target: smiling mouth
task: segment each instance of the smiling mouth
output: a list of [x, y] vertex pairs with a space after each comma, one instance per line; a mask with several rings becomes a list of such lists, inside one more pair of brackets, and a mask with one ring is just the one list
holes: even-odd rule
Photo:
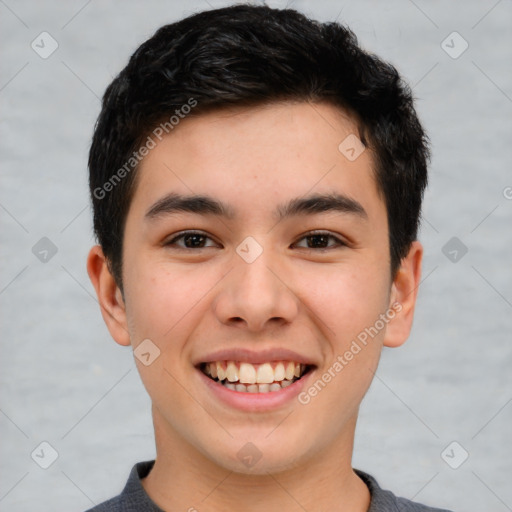
[[217, 361], [213, 362], [203, 363], [198, 367], [206, 376], [223, 386], [233, 391], [253, 393], [266, 393], [279, 391], [289, 386], [298, 380], [302, 378], [313, 369], [313, 365], [307, 365], [290, 361], [281, 361], [269, 362], [261, 364], [253, 364], [245, 362], [233, 361]]

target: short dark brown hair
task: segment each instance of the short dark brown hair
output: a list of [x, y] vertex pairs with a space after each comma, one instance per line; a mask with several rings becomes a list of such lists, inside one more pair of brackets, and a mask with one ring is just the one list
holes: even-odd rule
[[94, 230], [118, 285], [122, 288], [122, 253], [124, 225], [135, 187], [141, 147], [155, 128], [167, 118], [167, 132], [173, 128], [173, 118], [192, 110], [191, 115], [232, 106], [252, 106], [287, 100], [296, 101], [327, 102], [353, 113], [358, 122], [360, 141], [373, 150], [376, 182], [385, 202], [388, 218], [391, 271], [393, 276], [417, 235], [423, 193], [427, 183], [428, 140], [415, 112], [411, 91], [392, 65], [361, 49], [354, 34], [339, 23], [319, 23], [292, 9], [272, 9], [267, 6], [236, 5], [229, 7], [201, 12], [162, 27], [136, 50], [125, 67], [106, 89], [89, 154], [90, 189], [94, 212]]

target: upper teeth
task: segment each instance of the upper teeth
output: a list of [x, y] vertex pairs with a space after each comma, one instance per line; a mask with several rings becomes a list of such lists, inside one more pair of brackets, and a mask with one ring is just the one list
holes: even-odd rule
[[215, 362], [206, 363], [204, 372], [221, 381], [226, 379], [230, 382], [239, 382], [245, 384], [268, 384], [285, 380], [292, 380], [301, 376], [305, 369], [305, 365], [298, 363], [285, 361], [255, 365], [246, 362], [226, 361], [219, 361]]

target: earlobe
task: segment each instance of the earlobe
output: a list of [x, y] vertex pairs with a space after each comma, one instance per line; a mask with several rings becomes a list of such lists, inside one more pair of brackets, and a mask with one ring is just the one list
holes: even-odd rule
[[423, 247], [419, 241], [414, 241], [407, 255], [402, 261], [399, 269], [393, 281], [391, 291], [389, 308], [395, 310], [395, 317], [387, 324], [386, 332], [383, 344], [389, 347], [397, 347], [403, 344], [407, 339], [410, 333], [412, 326], [415, 306], [421, 275], [421, 267], [423, 252]]
[[111, 335], [118, 344], [126, 346], [130, 345], [130, 339], [127, 326], [127, 319], [125, 305], [121, 292], [111, 273], [104, 255], [101, 246], [97, 245], [90, 249], [87, 261], [87, 270], [91, 281], [95, 289], [103, 318]]

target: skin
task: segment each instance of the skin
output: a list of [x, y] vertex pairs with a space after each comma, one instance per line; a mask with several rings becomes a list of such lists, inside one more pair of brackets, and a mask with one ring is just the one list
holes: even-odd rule
[[[133, 348], [149, 337], [162, 354], [148, 367], [135, 359], [143, 382], [152, 400], [157, 453], [155, 467], [142, 483], [151, 498], [164, 510], [189, 510], [192, 506], [201, 511], [239, 510], [256, 511], [367, 511], [371, 499], [367, 488], [350, 467], [358, 408], [371, 382], [383, 346], [396, 347], [408, 339], [421, 272], [422, 246], [415, 241], [395, 277], [391, 277], [386, 207], [375, 183], [371, 150], [366, 150], [354, 161], [349, 161], [337, 148], [347, 135], [358, 132], [352, 119], [333, 105], [301, 103], [274, 104], [256, 108], [223, 110], [186, 118], [146, 156], [140, 167], [137, 186], [126, 220], [123, 254], [123, 295], [110, 273], [100, 246], [92, 247], [88, 259], [88, 271], [99, 300], [105, 322], [116, 342]], [[242, 412], [209, 397], [193, 363], [215, 350], [243, 346], [255, 351], [276, 347], [291, 348], [315, 361], [317, 377], [328, 370], [339, 355], [344, 354], [358, 334], [371, 325], [397, 301], [402, 309], [306, 406], [294, 400], [274, 411]], [[367, 216], [336, 212], [290, 217], [277, 223], [271, 213], [278, 204], [312, 193], [341, 193], [361, 203]], [[206, 194], [228, 204], [237, 215], [233, 220], [188, 213], [161, 215], [149, 221], [144, 215], [153, 204], [169, 192]], [[172, 246], [163, 244], [182, 230], [198, 230], [207, 235], [202, 248], [187, 248], [183, 238]], [[250, 265], [235, 250], [248, 235], [257, 240], [264, 252]], [[237, 457], [237, 452], [250, 440], [263, 456], [249, 469]], [[327, 231], [347, 244], [340, 246], [331, 238], [320, 250], [304, 237], [312, 230]]]

